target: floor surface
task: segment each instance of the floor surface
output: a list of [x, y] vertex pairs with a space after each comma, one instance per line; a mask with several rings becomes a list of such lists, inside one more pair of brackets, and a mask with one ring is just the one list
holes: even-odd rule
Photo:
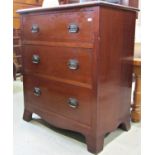
[[[22, 81], [18, 80], [14, 82], [14, 139], [14, 155], [93, 155], [88, 152], [86, 147], [85, 140], [83, 136], [77, 133], [56, 128], [50, 125], [45, 122], [38, 116], [34, 114], [32, 119], [35, 119], [28, 123], [23, 121], [22, 117], [23, 113], [23, 92]], [[132, 123], [131, 131], [126, 132], [119, 129], [114, 132], [110, 133], [105, 139], [105, 143], [104, 150], [97, 155], [140, 155], [140, 131], [141, 133], [140, 123]]]

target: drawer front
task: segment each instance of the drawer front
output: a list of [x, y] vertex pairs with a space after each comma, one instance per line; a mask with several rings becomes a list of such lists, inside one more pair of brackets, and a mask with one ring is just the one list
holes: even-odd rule
[[23, 24], [23, 36], [24, 40], [33, 41], [50, 41], [59, 42], [67, 41], [92, 42], [94, 37], [95, 16], [95, 12], [93, 11], [69, 12], [65, 11], [67, 12], [56, 12], [52, 14], [42, 14], [36, 15], [38, 14], [30, 15], [23, 15], [22, 26]]
[[84, 88], [80, 87], [76, 87], [72, 85], [68, 85], [50, 80], [48, 80], [45, 78], [40, 78], [36, 76], [24, 76], [24, 92], [26, 105], [24, 106], [28, 106], [25, 108], [34, 109], [36, 108], [41, 110], [44, 112], [52, 112], [67, 118], [84, 124], [89, 126], [91, 123], [91, 90], [89, 89]]
[[91, 71], [92, 55], [92, 51], [91, 49], [73, 48], [61, 47], [57, 47], [39, 46], [29, 45], [23, 47], [23, 53], [24, 65], [23, 63], [24, 69], [24, 73], [35, 73], [40, 74], [51, 77], [55, 77], [59, 78], [63, 80], [67, 80], [84, 83], [85, 84], [91, 84]]

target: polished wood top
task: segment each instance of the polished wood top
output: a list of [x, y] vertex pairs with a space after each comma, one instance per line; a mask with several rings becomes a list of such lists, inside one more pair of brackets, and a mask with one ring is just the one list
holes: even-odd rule
[[35, 8], [25, 9], [17, 10], [17, 13], [23, 14], [25, 13], [29, 13], [36, 12], [45, 11], [58, 10], [65, 9], [76, 8], [85, 7], [100, 6], [104, 6], [111, 7], [116, 9], [116, 8], [124, 10], [133, 11], [139, 11], [139, 9], [134, 7], [127, 6], [119, 4], [111, 3], [103, 1], [92, 1], [88, 2], [80, 3], [68, 4], [64, 4], [59, 6], [51, 7], [43, 7], [45, 8], [41, 7]]

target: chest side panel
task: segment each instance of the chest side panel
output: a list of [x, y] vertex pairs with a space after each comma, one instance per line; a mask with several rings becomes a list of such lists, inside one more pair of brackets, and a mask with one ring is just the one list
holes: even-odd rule
[[[98, 61], [98, 99], [99, 107], [100, 129], [111, 130], [117, 127], [120, 123], [124, 121], [125, 118], [129, 118], [130, 116], [131, 93], [132, 77], [132, 63], [134, 48], [134, 42], [135, 24], [136, 14], [135, 12], [125, 11], [117, 9], [113, 9], [102, 7], [100, 11], [100, 47]], [[103, 116], [104, 113], [104, 118]]]

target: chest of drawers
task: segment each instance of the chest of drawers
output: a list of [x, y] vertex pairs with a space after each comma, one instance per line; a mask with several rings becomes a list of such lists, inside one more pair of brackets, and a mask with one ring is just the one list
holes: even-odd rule
[[101, 151], [103, 147], [104, 135], [114, 130], [119, 126], [126, 130], [130, 129], [130, 103], [131, 93], [132, 71], [132, 63], [134, 43], [134, 37], [136, 13], [136, 9], [100, 2], [94, 2], [92, 3], [87, 3], [71, 5], [63, 5], [60, 7], [46, 8], [30, 9], [18, 11], [21, 15], [22, 46], [24, 94], [25, 109], [23, 118], [27, 121], [32, 120], [32, 113], [38, 114], [45, 120], [54, 126], [82, 133], [85, 136], [88, 150], [93, 153], [97, 153]]

